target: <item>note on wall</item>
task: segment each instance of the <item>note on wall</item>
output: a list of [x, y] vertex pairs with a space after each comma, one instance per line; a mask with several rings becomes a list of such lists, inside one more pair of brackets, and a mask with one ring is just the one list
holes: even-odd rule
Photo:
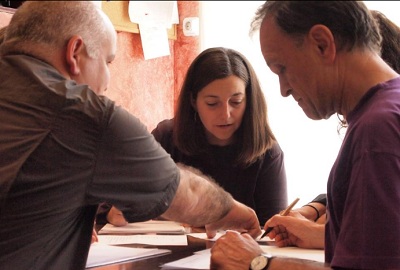
[[140, 24], [141, 23], [146, 23], [163, 24], [166, 28], [170, 28], [172, 24], [179, 24], [179, 19], [177, 5], [177, 1], [130, 1], [129, 6], [129, 17], [132, 22]]
[[170, 55], [170, 51], [168, 39], [168, 28], [170, 28], [172, 24], [179, 24], [179, 19], [177, 5], [177, 1], [129, 1], [129, 17], [131, 21], [139, 25], [140, 32], [143, 50], [145, 59], [152, 59], [158, 57]]

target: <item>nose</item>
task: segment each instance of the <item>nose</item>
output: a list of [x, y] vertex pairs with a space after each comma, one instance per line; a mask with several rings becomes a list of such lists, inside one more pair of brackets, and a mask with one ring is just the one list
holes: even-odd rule
[[231, 115], [231, 109], [232, 109], [230, 105], [228, 103], [224, 103], [221, 109], [221, 117], [225, 120], [229, 119]]
[[288, 97], [290, 94], [291, 89], [292, 89], [288, 82], [284, 79], [280, 77], [279, 79], [280, 87], [280, 91], [282, 96], [284, 97]]

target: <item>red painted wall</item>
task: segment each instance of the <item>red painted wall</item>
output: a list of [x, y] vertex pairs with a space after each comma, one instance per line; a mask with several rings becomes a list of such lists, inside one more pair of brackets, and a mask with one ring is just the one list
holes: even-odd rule
[[200, 52], [199, 36], [193, 36], [187, 37], [183, 35], [183, 19], [187, 17], [199, 17], [199, 1], [178, 1], [178, 10], [180, 21], [179, 25], [177, 27], [178, 37], [174, 45], [175, 54], [174, 61], [174, 75], [175, 79], [174, 92], [174, 103], [175, 105], [187, 70], [191, 63], [194, 59]]
[[199, 37], [187, 37], [183, 35], [182, 24], [183, 19], [187, 17], [199, 17], [199, 2], [195, 1], [178, 1], [179, 25], [177, 25], [177, 40], [169, 40], [170, 50], [170, 56], [166, 56], [148, 60], [144, 60], [143, 50], [139, 34], [134, 34], [123, 32], [118, 32], [118, 49], [115, 61], [111, 65], [111, 83], [110, 88], [106, 95], [135, 115], [146, 125], [150, 132], [162, 119], [172, 118], [174, 114], [175, 104], [188, 67], [192, 61], [199, 53]]
[[[199, 17], [199, 2], [195, 1], [178, 1], [179, 24], [177, 27], [177, 40], [169, 40], [170, 50], [170, 56], [166, 56], [148, 60], [144, 60], [143, 51], [139, 34], [135, 34], [124, 32], [118, 32], [118, 45], [117, 54], [114, 62], [110, 65], [111, 79], [110, 86], [106, 93], [107, 96], [139, 118], [148, 128], [150, 132], [161, 120], [173, 117], [177, 97], [188, 67], [199, 52], [199, 41], [198, 37], [184, 37], [182, 30], [182, 22], [185, 17]], [[7, 25], [13, 15], [0, 10], [0, 27]]]

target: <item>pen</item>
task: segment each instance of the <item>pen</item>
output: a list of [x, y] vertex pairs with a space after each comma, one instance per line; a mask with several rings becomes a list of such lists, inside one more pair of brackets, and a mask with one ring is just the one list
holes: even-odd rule
[[[299, 198], [296, 198], [286, 209], [280, 212], [280, 215], [283, 216], [287, 216], [292, 209], [299, 200]], [[269, 233], [273, 230], [273, 227], [268, 227], [265, 231], [260, 238], [261, 239], [263, 238]]]

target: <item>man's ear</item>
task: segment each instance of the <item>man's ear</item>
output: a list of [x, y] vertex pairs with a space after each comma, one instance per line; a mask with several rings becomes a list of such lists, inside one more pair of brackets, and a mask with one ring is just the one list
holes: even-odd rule
[[311, 41], [311, 42], [315, 44], [315, 48], [318, 50], [317, 53], [324, 58], [330, 61], [334, 61], [336, 54], [336, 46], [334, 37], [332, 33], [329, 28], [323, 25], [319, 24], [317, 24], [312, 27], [309, 31], [309, 32], [308, 36]]
[[80, 66], [81, 54], [84, 52], [85, 48], [84, 43], [82, 37], [75, 35], [70, 38], [67, 44], [66, 54], [67, 70], [69, 74], [74, 75], [78, 75], [80, 72]]

